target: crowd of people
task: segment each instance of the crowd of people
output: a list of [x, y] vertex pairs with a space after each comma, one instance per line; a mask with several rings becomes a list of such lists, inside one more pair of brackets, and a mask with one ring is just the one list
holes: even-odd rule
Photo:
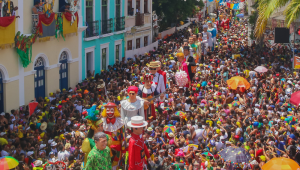
[[[0, 138], [1, 156], [11, 156], [19, 161], [18, 169], [41, 169], [45, 166], [56, 166], [50, 163], [57, 162], [61, 165], [65, 165], [67, 169], [110, 169], [114, 167], [120, 169], [131, 168], [130, 161], [131, 157], [127, 150], [130, 140], [137, 138], [136, 131], [140, 129], [128, 124], [138, 120], [130, 119], [130, 111], [124, 110], [124, 101], [131, 100], [131, 96], [136, 95], [140, 96], [141, 103], [150, 107], [146, 109], [140, 109], [139, 115], [143, 117], [144, 123], [141, 133], [143, 142], [147, 149], [145, 163], [148, 170], [201, 170], [220, 170], [247, 169], [259, 170], [266, 162], [275, 157], [284, 157], [292, 159], [300, 164], [299, 130], [299, 108], [289, 102], [292, 93], [298, 91], [300, 83], [299, 72], [292, 69], [292, 50], [284, 46], [271, 46], [265, 43], [261, 48], [254, 42], [248, 46], [248, 19], [237, 18], [230, 8], [220, 6], [216, 14], [216, 19], [209, 17], [199, 22], [193, 22], [189, 27], [179, 30], [160, 41], [158, 48], [139, 56], [120, 61], [95, 75], [91, 70], [86, 79], [72, 88], [60, 90], [50, 93], [48, 97], [37, 99], [38, 104], [33, 114], [30, 114], [28, 106], [0, 114]], [[245, 149], [243, 161], [237, 163], [232, 160], [227, 160], [219, 153], [229, 147]], [[240, 87], [233, 89], [226, 81], [235, 76], [241, 76], [249, 82], [249, 87]], [[115, 152], [113, 147], [109, 148], [100, 141], [104, 141], [103, 137], [107, 137], [107, 146], [110, 140], [116, 143], [115, 137], [123, 139], [121, 152]], [[188, 81], [183, 87], [177, 81], [176, 72], [185, 70]], [[261, 74], [253, 70], [258, 66], [263, 66], [269, 70]], [[125, 126], [111, 127], [105, 126], [113, 121]], [[116, 136], [111, 133], [101, 133], [111, 129], [118, 132]], [[114, 114], [118, 119], [102, 119]], [[109, 155], [114, 159], [108, 161], [101, 160]], [[153, 100], [145, 100], [149, 95], [157, 97]], [[93, 158], [97, 158], [98, 162], [91, 162]], [[167, 132], [165, 126], [171, 126]], [[104, 153], [104, 157], [98, 157]], [[151, 93], [146, 92], [151, 89]]]

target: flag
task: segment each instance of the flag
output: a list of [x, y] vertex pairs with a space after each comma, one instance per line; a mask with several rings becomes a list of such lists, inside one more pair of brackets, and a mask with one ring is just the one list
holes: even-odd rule
[[0, 45], [8, 44], [12, 44], [14, 43], [15, 33], [15, 16], [10, 16], [12, 17], [0, 17]]
[[226, 4], [229, 9], [230, 7], [230, 3], [227, 2]]
[[239, 8], [239, 3], [236, 3], [234, 4], [232, 9], [238, 10]]
[[66, 34], [73, 33], [77, 33], [78, 25], [78, 16], [76, 12], [75, 14], [76, 18], [73, 24], [71, 26], [71, 14], [67, 12], [65, 14], [64, 12], [63, 19], [63, 32], [64, 36]]
[[29, 112], [30, 116], [32, 115], [36, 108], [38, 104], [38, 102], [32, 102], [28, 104], [29, 108]]
[[233, 9], [234, 4], [230, 4], [230, 9]]

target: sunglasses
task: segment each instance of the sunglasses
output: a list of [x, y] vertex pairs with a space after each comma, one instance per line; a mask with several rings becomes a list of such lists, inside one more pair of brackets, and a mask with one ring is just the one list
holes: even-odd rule
[[135, 95], [135, 93], [129, 93], [129, 95]]
[[156, 68], [150, 68], [150, 70], [156, 70]]

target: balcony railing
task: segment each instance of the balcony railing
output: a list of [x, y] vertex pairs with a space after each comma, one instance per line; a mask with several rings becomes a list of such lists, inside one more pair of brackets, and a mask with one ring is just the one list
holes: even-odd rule
[[95, 36], [99, 36], [99, 21], [97, 20], [98, 21], [86, 22], [87, 29], [85, 31], [85, 38], [93, 37]]
[[101, 34], [105, 34], [113, 32], [113, 20], [111, 17], [110, 19], [104, 20], [101, 21]]
[[140, 26], [144, 25], [144, 14], [137, 13], [135, 19], [135, 24], [136, 26]]
[[120, 31], [125, 29], [125, 16], [123, 17], [119, 17], [115, 18], [115, 31]]
[[39, 24], [39, 15], [37, 14], [32, 14], [32, 34], [35, 34], [37, 30], [38, 22]]

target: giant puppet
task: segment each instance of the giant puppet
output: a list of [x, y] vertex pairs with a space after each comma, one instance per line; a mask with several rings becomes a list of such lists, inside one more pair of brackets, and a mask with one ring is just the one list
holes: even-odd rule
[[147, 147], [145, 143], [144, 142], [142, 135], [144, 130], [144, 127], [148, 124], [145, 120], [144, 122], [144, 118], [140, 116], [135, 116], [130, 119], [132, 120], [128, 122], [127, 125], [128, 126], [132, 128], [132, 132], [131, 137], [129, 141], [129, 148], [128, 146], [129, 157], [128, 162], [129, 160], [129, 165], [128, 170], [142, 170], [147, 169], [146, 167], [145, 160], [146, 162], [145, 156], [147, 157], [148, 161], [151, 161], [150, 155]]
[[124, 120], [125, 125], [127, 128], [127, 124], [131, 119], [131, 117], [136, 116], [142, 116], [145, 120], [144, 109], [144, 100], [139, 97], [137, 97], [138, 91], [138, 87], [134, 86], [129, 86], [127, 92], [129, 96], [129, 98], [121, 101], [121, 116], [122, 120]]
[[125, 145], [126, 147], [125, 138], [125, 132], [124, 123], [118, 110], [116, 104], [109, 102], [108, 104], [103, 107], [105, 108], [102, 113], [103, 128], [105, 133], [109, 135], [111, 137], [112, 141], [111, 145], [110, 145], [112, 156], [111, 155], [112, 161], [112, 166], [113, 170], [115, 170], [120, 169], [121, 165], [121, 161], [122, 155], [126, 152]]
[[140, 85], [139, 88], [138, 95], [143, 98], [148, 100], [150, 103], [149, 105], [147, 104], [144, 105], [144, 109], [145, 119], [146, 121], [148, 117], [153, 117], [154, 121], [156, 118], [155, 109], [153, 101], [156, 97], [154, 96], [159, 94], [158, 93], [156, 90], [157, 85], [156, 84], [151, 81], [153, 81], [153, 77], [151, 74], [147, 73], [143, 76], [144, 84]]

